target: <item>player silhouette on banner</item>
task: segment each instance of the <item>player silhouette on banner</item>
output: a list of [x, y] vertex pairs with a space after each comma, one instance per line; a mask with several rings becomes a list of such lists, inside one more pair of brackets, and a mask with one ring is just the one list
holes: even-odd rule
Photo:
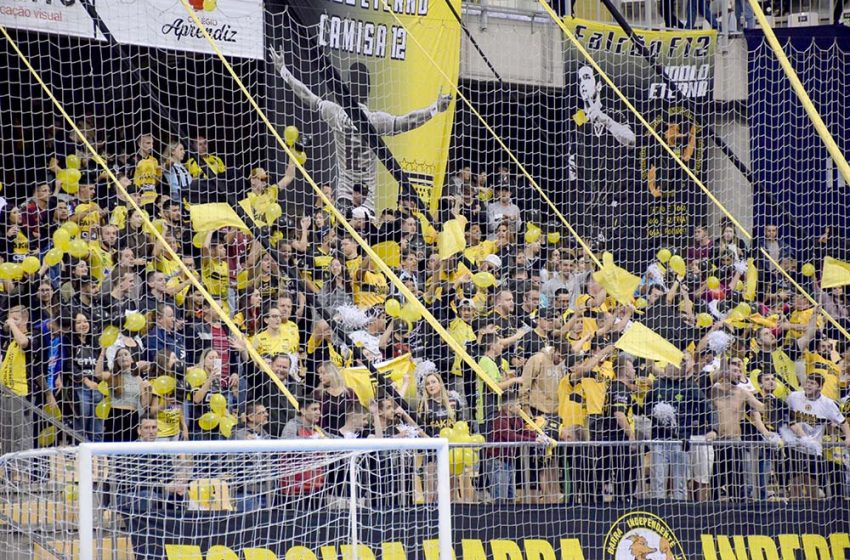
[[[344, 108], [336, 102], [323, 99], [315, 94], [304, 84], [293, 76], [284, 63], [283, 48], [276, 52], [271, 46], [269, 50], [276, 70], [302, 103], [321, 114], [321, 118], [333, 129], [338, 173], [336, 194], [339, 205], [344, 209], [351, 206], [352, 189], [355, 184], [368, 185], [368, 195], [364, 204], [374, 215], [377, 169], [377, 157], [372, 151]], [[383, 112], [370, 110], [367, 105], [370, 91], [370, 75], [367, 67], [361, 63], [353, 63], [348, 72], [349, 91], [376, 132], [381, 136], [401, 134], [422, 126], [435, 116], [447, 110], [451, 101], [451, 95], [439, 93], [436, 100], [431, 106], [398, 116]]]

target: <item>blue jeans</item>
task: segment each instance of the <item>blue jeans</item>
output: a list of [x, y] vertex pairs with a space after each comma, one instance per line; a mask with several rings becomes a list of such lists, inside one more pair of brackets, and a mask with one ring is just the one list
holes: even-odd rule
[[490, 461], [490, 495], [495, 500], [512, 500], [514, 496], [515, 483], [514, 476], [514, 469], [512, 461], [499, 458], [495, 458]]
[[672, 498], [676, 500], [686, 500], [687, 494], [688, 454], [683, 450], [682, 442], [669, 442], [651, 446], [650, 455], [650, 483], [652, 498], [663, 499], [667, 497], [668, 475], [672, 482]]
[[74, 428], [85, 437], [86, 441], [93, 442], [103, 442], [104, 421], [96, 417], [95, 412], [96, 406], [103, 400], [103, 395], [98, 391], [81, 386], [76, 389], [76, 393], [79, 406], [79, 416], [74, 419]]

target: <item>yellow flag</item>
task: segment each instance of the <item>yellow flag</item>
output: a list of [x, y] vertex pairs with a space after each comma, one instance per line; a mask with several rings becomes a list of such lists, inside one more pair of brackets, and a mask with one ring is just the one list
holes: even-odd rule
[[403, 381], [405, 375], [410, 375], [410, 381], [405, 394], [401, 396], [406, 399], [415, 398], [417, 389], [413, 373], [416, 366], [409, 352], [395, 358], [374, 364], [377, 370], [388, 377], [395, 386], [400, 386]]
[[207, 204], [195, 204], [190, 207], [190, 215], [193, 229], [196, 231], [206, 231], [217, 230], [226, 227], [235, 227], [247, 232], [251, 231], [239, 217], [231, 206], [226, 203], [209, 203]]
[[437, 243], [439, 256], [441, 260], [446, 259], [462, 251], [466, 248], [466, 240], [464, 234], [464, 230], [466, 223], [466, 219], [462, 216], [455, 219], [449, 220], [444, 224], [443, 229], [438, 235]]
[[375, 399], [375, 394], [371, 376], [368, 368], [364, 367], [354, 367], [352, 368], [342, 368], [341, 373], [346, 386], [355, 392], [361, 405], [367, 407], [371, 401]]
[[630, 273], [626, 270], [614, 264], [612, 255], [607, 252], [603, 254], [603, 267], [598, 271], [593, 273], [594, 280], [604, 287], [607, 293], [623, 305], [633, 304], [635, 291], [640, 283], [640, 278]]
[[758, 271], [753, 258], [749, 258], [747, 262], [746, 283], [745, 281], [744, 300], [747, 301], [754, 301], [756, 297], [756, 293], [758, 280]]
[[420, 212], [414, 212], [413, 215], [419, 219], [424, 241], [429, 244], [433, 244], [437, 242], [438, 232], [431, 224], [426, 215]]
[[771, 356], [774, 368], [776, 374], [784, 384], [790, 387], [794, 390], [799, 390], [799, 381], [796, 374], [796, 368], [795, 364], [783, 350], [778, 349], [772, 352]]
[[680, 367], [683, 357], [683, 353], [671, 343], [647, 327], [638, 322], [633, 322], [627, 328], [619, 340], [615, 343], [615, 347], [634, 356], [657, 361], [662, 361]]
[[822, 288], [826, 289], [836, 287], [844, 286], [850, 284], [850, 263], [844, 262], [828, 256], [824, 259], [822, 278]]

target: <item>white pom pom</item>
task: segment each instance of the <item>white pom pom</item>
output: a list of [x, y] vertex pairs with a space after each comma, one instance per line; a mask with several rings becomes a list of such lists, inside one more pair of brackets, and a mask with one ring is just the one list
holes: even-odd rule
[[746, 261], [739, 261], [741, 260], [734, 262], [734, 267], [736, 272], [743, 274], [747, 273], [748, 265]]
[[429, 374], [437, 372], [436, 364], [432, 361], [428, 360], [421, 360], [416, 362], [416, 365], [414, 371], [414, 378], [418, 386], [424, 382], [424, 378]]
[[733, 337], [724, 331], [719, 330], [708, 334], [708, 345], [712, 352], [716, 354], [723, 354], [729, 347], [733, 341]]
[[652, 411], [652, 416], [660, 425], [671, 428], [677, 426], [676, 410], [668, 403], [663, 402], [655, 405]]
[[369, 317], [364, 311], [353, 305], [345, 305], [337, 308], [335, 318], [338, 323], [347, 331], [363, 328], [369, 321]]

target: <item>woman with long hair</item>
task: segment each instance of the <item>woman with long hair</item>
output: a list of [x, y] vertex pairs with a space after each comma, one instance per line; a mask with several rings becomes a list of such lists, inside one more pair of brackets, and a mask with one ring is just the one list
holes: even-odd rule
[[68, 358], [67, 364], [71, 374], [71, 388], [76, 406], [73, 425], [76, 431], [85, 437], [86, 441], [99, 442], [103, 440], [104, 422], [95, 414], [97, 405], [101, 402], [103, 396], [98, 387], [99, 382], [103, 380], [96, 372], [96, 366], [99, 354], [94, 345], [91, 323], [89, 316], [80, 310], [74, 317], [72, 332], [64, 339], [65, 354]]
[[190, 173], [183, 163], [186, 151], [182, 143], [178, 140], [172, 140], [166, 147], [165, 154], [164, 177], [169, 185], [171, 199], [182, 204], [183, 198], [187, 195], [193, 179]]
[[198, 388], [187, 388], [184, 414], [190, 435], [190, 439], [216, 439], [215, 433], [211, 431], [205, 431], [198, 425], [198, 419], [205, 413], [210, 411], [209, 405], [212, 395], [221, 393], [226, 397], [229, 405], [237, 400], [238, 394], [238, 384], [232, 384], [229, 391], [223, 390], [221, 368], [222, 370], [221, 356], [219, 352], [211, 347], [202, 352], [200, 360], [195, 367], [203, 370], [206, 377], [204, 382]]
[[312, 398], [320, 403], [322, 414], [320, 426], [327, 432], [337, 435], [345, 420], [345, 414], [348, 407], [356, 402], [354, 391], [346, 386], [341, 373], [335, 364], [331, 362], [324, 362], [318, 367], [319, 386], [314, 390]]
[[352, 286], [349, 274], [346, 268], [338, 258], [333, 258], [329, 265], [327, 277], [324, 282], [321, 291], [316, 297], [316, 301], [319, 306], [329, 312], [340, 306], [353, 304]]
[[145, 362], [136, 362], [130, 349], [122, 346], [116, 351], [110, 369], [105, 368], [107, 349], [101, 349], [95, 369], [95, 375], [107, 382], [109, 397], [111, 401], [110, 413], [104, 422], [104, 442], [131, 442], [137, 439], [136, 430], [140, 416], [145, 412], [150, 404], [150, 383], [142, 377], [142, 372], [149, 370], [149, 364]]

